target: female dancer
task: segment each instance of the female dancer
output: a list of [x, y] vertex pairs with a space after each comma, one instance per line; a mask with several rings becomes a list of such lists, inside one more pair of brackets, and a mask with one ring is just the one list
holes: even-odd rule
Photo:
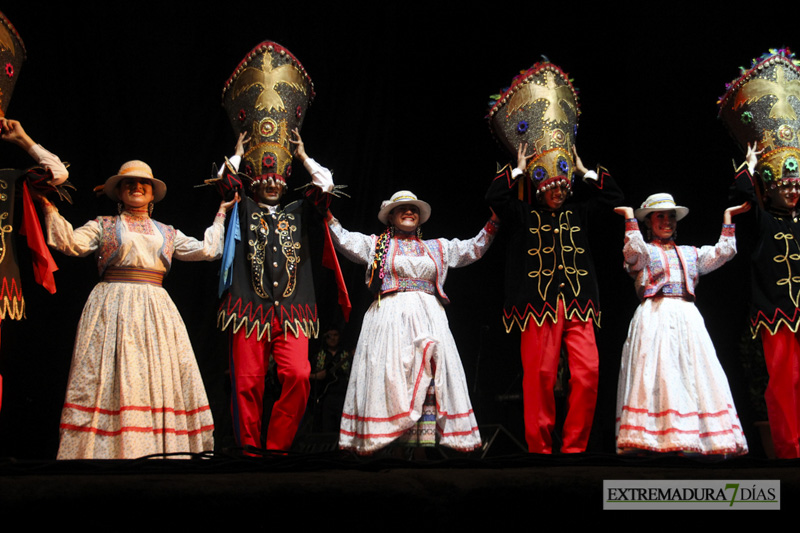
[[113, 217], [100, 217], [75, 230], [44, 197], [48, 244], [69, 256], [84, 256], [95, 252], [102, 281], [95, 286], [84, 308], [79, 324], [60, 427], [59, 459], [99, 458], [134, 458], [156, 453], [213, 451], [213, 421], [204, 387], [184, 324], [173, 302], [161, 285], [173, 258], [190, 261], [218, 259], [222, 252], [225, 213], [236, 201], [222, 203], [212, 226], [206, 230], [204, 240], [199, 241], [150, 218], [154, 204], [166, 195], [166, 183], [154, 178], [149, 166], [141, 161], [128, 161], [104, 184], [104, 193], [119, 204], [120, 215]]
[[[675, 245], [674, 238], [677, 222], [689, 213], [687, 208], [676, 205], [671, 195], [662, 193], [650, 196], [635, 213], [630, 207], [621, 207], [614, 210], [626, 218], [624, 254], [626, 269], [635, 280], [637, 294], [642, 302], [634, 314], [623, 350], [617, 397], [617, 452], [622, 453], [634, 451], [673, 452], [708, 455], [744, 455], [748, 450], [725, 374], [719, 362], [702, 318], [693, 302], [699, 276], [715, 270], [736, 255], [736, 246], [732, 216], [749, 210], [749, 203], [727, 209], [724, 214], [722, 234], [717, 245], [699, 248]], [[648, 244], [639, 231], [637, 220], [644, 222], [652, 236]]]
[[367, 284], [378, 296], [366, 313], [356, 350], [340, 428], [340, 447], [362, 453], [371, 453], [400, 438], [412, 445], [432, 445], [436, 443], [463, 451], [470, 451], [482, 445], [469, 397], [465, 375], [443, 306], [448, 300], [443, 290], [448, 267], [461, 267], [478, 260], [491, 244], [497, 227], [496, 219], [488, 222], [475, 238], [467, 240], [421, 240], [418, 229], [430, 216], [431, 207], [409, 191], [399, 191], [382, 204], [377, 218], [388, 227], [380, 236], [347, 232], [332, 215], [328, 220], [334, 243], [343, 254], [355, 262], [367, 264]]
[[[443, 306], [450, 302], [443, 290], [448, 268], [461, 267], [478, 260], [490, 246], [498, 227], [495, 215], [474, 238], [468, 240], [420, 239], [420, 226], [430, 217], [431, 207], [408, 190], [397, 192], [381, 205], [377, 218], [387, 227], [379, 236], [346, 231], [329, 212], [327, 218], [335, 247], [350, 260], [367, 265], [366, 280], [368, 287], [376, 293], [376, 298], [365, 314], [353, 361], [340, 429], [340, 447], [368, 455], [398, 439], [414, 446], [439, 444], [462, 451], [472, 451], [482, 444], [469, 397], [465, 375]], [[301, 139], [297, 134], [297, 155], [313, 175], [331, 175], [306, 155]]]

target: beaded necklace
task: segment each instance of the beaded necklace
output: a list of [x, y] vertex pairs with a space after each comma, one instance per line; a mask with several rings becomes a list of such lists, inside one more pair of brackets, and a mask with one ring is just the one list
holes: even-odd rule
[[371, 267], [369, 286], [371, 290], [375, 290], [373, 283], [375, 282], [374, 277], [376, 270], [378, 271], [377, 290], [379, 296], [382, 282], [384, 275], [386, 257], [391, 239], [394, 235], [394, 228], [391, 226], [387, 226], [386, 230], [377, 238], [376, 242], [374, 258]]

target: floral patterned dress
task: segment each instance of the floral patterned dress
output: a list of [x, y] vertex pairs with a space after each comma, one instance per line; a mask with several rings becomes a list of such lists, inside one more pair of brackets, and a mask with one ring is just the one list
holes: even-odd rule
[[52, 206], [46, 209], [47, 236], [49, 245], [70, 256], [85, 256], [95, 251], [104, 279], [95, 286], [86, 303], [79, 323], [65, 401], [61, 417], [58, 459], [109, 459], [134, 458], [156, 453], [213, 451], [213, 420], [202, 380], [185, 326], [174, 303], [160, 284], [160, 279], [168, 271], [171, 257], [187, 261], [214, 260], [221, 256], [224, 234], [224, 218], [218, 215], [201, 242], [145, 217], [124, 213], [118, 217], [100, 217], [75, 230]]
[[[468, 240], [438, 240], [422, 241], [412, 236], [394, 236], [389, 242], [381, 296], [367, 309], [355, 353], [340, 428], [340, 447], [364, 454], [374, 452], [401, 437], [422, 418], [429, 386], [433, 381], [436, 407], [430, 418], [435, 421], [435, 438], [439, 444], [463, 451], [471, 451], [481, 446], [481, 439], [469, 397], [466, 379], [457, 348], [440, 298], [447, 267], [461, 267], [478, 260], [489, 247], [494, 237], [493, 225], [488, 224], [476, 237]], [[376, 237], [345, 231], [335, 218], [329, 221], [333, 241], [339, 251], [355, 262], [371, 265], [375, 255]], [[391, 284], [400, 287], [392, 292], [382, 291]]]

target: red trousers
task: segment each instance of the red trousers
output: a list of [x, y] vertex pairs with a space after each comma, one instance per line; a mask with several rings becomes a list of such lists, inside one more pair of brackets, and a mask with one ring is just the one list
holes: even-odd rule
[[774, 336], [766, 330], [762, 330], [761, 337], [769, 380], [765, 395], [771, 433], [776, 455], [780, 458], [800, 458], [800, 344], [799, 333], [794, 333], [787, 327], [780, 327]]
[[234, 432], [239, 445], [261, 447], [263, 404], [265, 384], [270, 356], [274, 359], [281, 388], [280, 396], [273, 406], [266, 437], [266, 449], [271, 450], [289, 450], [292, 444], [306, 407], [310, 389], [310, 364], [308, 358], [308, 339], [301, 331], [296, 338], [290, 331], [286, 335], [278, 321], [273, 321], [272, 340], [267, 342], [266, 335], [260, 342], [254, 333], [245, 338], [244, 328], [230, 335], [230, 366], [232, 385], [232, 408]]
[[548, 319], [539, 327], [531, 320], [521, 337], [521, 355], [524, 374], [523, 379], [524, 414], [526, 438], [530, 453], [552, 453], [552, 433], [556, 417], [554, 390], [562, 344], [566, 346], [570, 376], [567, 405], [568, 409], [563, 429], [562, 453], [580, 453], [585, 451], [591, 428], [596, 404], [599, 374], [599, 361], [592, 322], [565, 318], [563, 302], [559, 301], [557, 320], [553, 323]]

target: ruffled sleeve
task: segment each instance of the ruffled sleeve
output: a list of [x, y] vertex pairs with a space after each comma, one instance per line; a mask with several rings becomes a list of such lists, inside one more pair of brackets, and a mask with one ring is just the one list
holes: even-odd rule
[[176, 231], [174, 252], [173, 256], [177, 259], [185, 261], [212, 261], [218, 259], [222, 256], [225, 229], [224, 228], [225, 216], [219, 213], [215, 216], [214, 222], [210, 227], [205, 230], [203, 241], [187, 236], [180, 231]]
[[40, 166], [51, 173], [53, 186], [59, 185], [65, 181], [69, 176], [67, 169], [58, 156], [50, 152], [40, 145], [36, 144], [31, 147], [28, 152], [31, 157], [35, 159]]
[[498, 229], [497, 224], [490, 220], [480, 231], [476, 236], [471, 239], [466, 240], [454, 239], [439, 239], [445, 253], [448, 266], [454, 268], [468, 265], [480, 259], [488, 249], [493, 241]]
[[624, 269], [630, 274], [634, 274], [641, 271], [648, 265], [650, 257], [646, 243], [640, 230], [636, 219], [626, 219], [624, 244], [623, 248], [624, 262]]
[[337, 250], [350, 260], [356, 263], [364, 264], [368, 264], [373, 260], [376, 240], [376, 236], [370, 236], [355, 232], [351, 232], [343, 228], [338, 220], [334, 217], [330, 217], [328, 223], [331, 233], [332, 240]]
[[735, 224], [723, 225], [722, 231], [718, 242], [715, 246], [707, 245], [698, 249], [697, 266], [699, 276], [715, 270], [734, 257], [736, 254]]
[[75, 229], [67, 220], [63, 218], [54, 206], [48, 205], [44, 209], [48, 245], [66, 255], [84, 257], [96, 251], [100, 245], [102, 238], [102, 227], [98, 220], [89, 221], [82, 227]]

